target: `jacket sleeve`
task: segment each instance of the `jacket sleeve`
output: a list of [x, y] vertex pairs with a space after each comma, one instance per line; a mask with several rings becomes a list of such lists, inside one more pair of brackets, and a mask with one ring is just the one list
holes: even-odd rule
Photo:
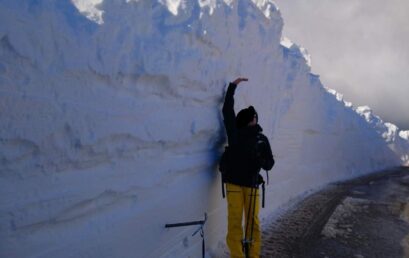
[[271, 170], [275, 163], [270, 144], [267, 137], [263, 135], [264, 137], [263, 136], [266, 146], [266, 147], [264, 151], [264, 156], [263, 161], [261, 165], [262, 168], [267, 171]]
[[227, 90], [222, 110], [224, 122], [228, 139], [228, 144], [230, 145], [234, 145], [236, 141], [237, 137], [236, 118], [236, 117], [234, 109], [234, 95], [237, 85], [232, 83], [230, 83]]

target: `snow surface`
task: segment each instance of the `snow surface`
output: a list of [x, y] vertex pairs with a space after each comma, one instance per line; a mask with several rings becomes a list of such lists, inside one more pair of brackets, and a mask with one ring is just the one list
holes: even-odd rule
[[309, 58], [305, 51], [293, 43], [289, 48], [282, 44], [282, 19], [277, 7], [269, 0], [202, 0], [198, 1], [164, 0], [159, 1], [143, 0], [58, 0], [2, 0], [0, 7], [0, 257], [200, 257], [201, 241], [199, 234], [192, 237], [195, 227], [165, 229], [164, 224], [203, 219], [204, 213], [209, 214], [205, 229], [207, 255], [214, 257], [225, 256], [226, 201], [222, 199], [217, 161], [225, 143], [224, 130], [220, 111], [226, 84], [237, 76], [247, 76], [251, 80], [238, 88], [236, 95], [236, 111], [251, 104], [257, 108], [265, 134], [269, 137], [277, 164], [271, 172], [266, 195], [266, 208], [261, 211], [264, 224], [277, 209], [302, 193], [334, 181], [350, 178], [389, 167], [408, 163], [408, 133], [384, 122], [366, 107], [355, 108], [334, 91], [324, 88], [317, 75], [310, 74]]

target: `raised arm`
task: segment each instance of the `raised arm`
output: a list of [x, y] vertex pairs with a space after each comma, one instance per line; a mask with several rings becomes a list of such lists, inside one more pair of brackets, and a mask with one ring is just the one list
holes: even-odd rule
[[222, 111], [224, 120], [224, 123], [226, 130], [228, 138], [228, 144], [231, 145], [235, 144], [237, 132], [236, 123], [236, 117], [234, 109], [234, 94], [237, 86], [240, 82], [244, 81], [248, 81], [248, 79], [246, 78], [237, 78], [236, 80], [229, 84], [226, 94], [224, 103]]

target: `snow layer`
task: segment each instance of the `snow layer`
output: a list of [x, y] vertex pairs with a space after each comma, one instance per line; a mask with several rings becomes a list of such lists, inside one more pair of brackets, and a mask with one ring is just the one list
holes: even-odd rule
[[408, 162], [408, 132], [401, 132], [393, 125], [384, 123], [367, 108], [354, 108], [337, 93], [322, 87], [318, 76], [311, 74], [306, 51], [293, 44], [287, 48], [281, 41], [283, 22], [278, 9], [268, 0], [181, 1], [121, 0], [88, 1], [80, 0], [3, 0], [0, 6], [0, 257], [200, 257], [200, 235], [190, 236], [196, 228], [165, 229], [164, 224], [202, 219], [206, 211], [209, 217], [205, 227], [207, 254], [220, 258], [225, 251], [226, 212], [225, 201], [221, 197], [220, 180], [217, 170], [217, 161], [225, 140], [220, 111], [226, 84], [237, 76], [247, 76], [251, 80], [236, 91], [236, 110], [252, 104], [260, 114], [260, 122], [271, 142], [276, 161], [267, 190], [266, 208], [260, 214], [264, 220], [286, 202], [306, 191], [334, 181], [345, 179]]

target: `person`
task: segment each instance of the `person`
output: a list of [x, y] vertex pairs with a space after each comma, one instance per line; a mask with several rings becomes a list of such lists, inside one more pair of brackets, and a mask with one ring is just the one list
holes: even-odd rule
[[[244, 109], [239, 112], [236, 117], [234, 109], [234, 95], [236, 88], [241, 82], [248, 81], [248, 78], [238, 78], [230, 83], [226, 92], [224, 104], [222, 110], [225, 128], [227, 135], [229, 154], [229, 164], [226, 173], [223, 174], [223, 180], [226, 184], [228, 219], [228, 229], [226, 240], [232, 258], [247, 257], [259, 257], [261, 246], [261, 236], [260, 225], [258, 217], [259, 209], [259, 195], [258, 186], [261, 179], [259, 173], [261, 167], [266, 170], [270, 170], [274, 164], [274, 161], [270, 145], [267, 138], [261, 133], [262, 129], [258, 122], [258, 114], [253, 106]], [[257, 158], [254, 149], [260, 142], [263, 143], [262, 153], [263, 159]], [[242, 224], [243, 212], [245, 215], [245, 222], [244, 239]]]

